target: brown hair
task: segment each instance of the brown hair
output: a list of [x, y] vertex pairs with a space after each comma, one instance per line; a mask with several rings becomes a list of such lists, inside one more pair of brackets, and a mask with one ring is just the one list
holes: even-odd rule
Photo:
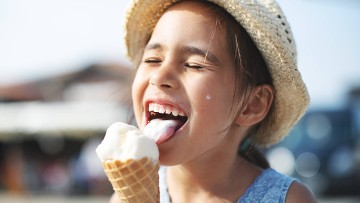
[[[235, 80], [235, 90], [233, 100], [234, 105], [242, 95], [245, 99], [241, 107], [243, 109], [248, 101], [249, 99], [251, 90], [256, 87], [263, 84], [267, 84], [273, 87], [273, 80], [265, 62], [260, 52], [249, 35], [243, 27], [229, 14], [225, 10], [213, 3], [202, 1], [216, 17], [216, 23], [225, 28], [229, 54], [233, 56]], [[274, 104], [273, 102], [267, 116], [260, 123], [253, 127], [249, 134], [239, 145], [238, 153], [246, 159], [255, 164], [263, 168], [268, 168], [269, 166], [268, 162], [259, 150], [257, 150], [255, 145], [253, 142], [254, 138], [259, 134], [264, 134], [264, 132], [259, 132], [259, 125], [269, 124], [273, 115]], [[266, 139], [265, 137], [261, 139]]]

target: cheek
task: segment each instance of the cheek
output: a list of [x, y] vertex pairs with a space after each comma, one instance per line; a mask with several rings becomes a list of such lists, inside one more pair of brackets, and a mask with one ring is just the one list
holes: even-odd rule
[[210, 101], [212, 97], [211, 96], [210, 94], [207, 94], [205, 98], [206, 98], [206, 100]]
[[192, 88], [193, 93], [192, 96], [193, 100], [192, 105], [194, 109], [193, 110], [198, 114], [212, 116], [222, 108], [222, 101], [223, 95], [216, 88], [208, 86], [209, 85], [201, 85], [200, 87], [196, 88]]
[[138, 103], [140, 91], [141, 84], [137, 76], [136, 75], [132, 84], [132, 98], [134, 105], [137, 103]]
[[201, 114], [203, 118], [212, 118], [216, 117], [220, 119], [228, 119], [230, 114], [231, 108], [233, 104], [233, 96], [234, 92], [233, 87], [230, 83], [225, 85], [224, 83], [216, 83], [206, 84], [204, 83], [196, 88], [191, 88], [192, 94], [194, 111], [198, 114]]
[[139, 124], [140, 124], [142, 108], [142, 98], [144, 94], [144, 92], [147, 86], [146, 78], [142, 76], [142, 74], [137, 72], [132, 85], [132, 99], [135, 116], [138, 123]]
[[139, 67], [135, 75], [132, 86], [132, 97], [134, 102], [138, 102], [141, 98], [148, 84], [150, 74], [145, 71], [143, 71], [141, 67]]

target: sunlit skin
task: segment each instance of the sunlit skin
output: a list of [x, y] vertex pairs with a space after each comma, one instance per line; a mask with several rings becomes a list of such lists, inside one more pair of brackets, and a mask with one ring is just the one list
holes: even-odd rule
[[[233, 123], [235, 112], [230, 112], [232, 104], [234, 91], [234, 69], [227, 51], [225, 40], [221, 30], [214, 28], [213, 19], [207, 18], [200, 14], [188, 11], [179, 11], [171, 9], [160, 19], [149, 42], [145, 48], [144, 54], [133, 84], [133, 94], [134, 108], [137, 121], [141, 129], [146, 125], [145, 116], [147, 102], [152, 101], [165, 105], [175, 106], [185, 112], [188, 117], [187, 123], [174, 135], [166, 142], [159, 145], [160, 153], [160, 160], [162, 164], [171, 165], [180, 164], [192, 161], [198, 163], [203, 157], [213, 157], [210, 153], [219, 154], [214, 148], [228, 146], [222, 146], [224, 141], [233, 137], [226, 129]], [[209, 30], [214, 30], [214, 35], [209, 34]], [[207, 95], [211, 95], [211, 100], [206, 99]]]
[[[193, 1], [185, 1], [170, 7], [159, 20], [149, 41], [145, 48], [144, 53], [133, 83], [132, 94], [135, 116], [139, 126], [142, 130], [148, 122], [148, 106], [151, 102], [173, 107], [185, 113], [188, 118], [187, 122], [171, 137], [158, 145], [160, 152], [160, 164], [169, 166], [167, 170], [167, 181], [169, 193], [173, 202], [236, 202], [261, 172], [260, 168], [248, 162], [237, 154], [238, 145], [251, 128], [265, 117], [273, 100], [272, 88], [266, 85], [253, 89], [249, 100], [244, 109], [240, 108], [242, 101], [241, 97], [234, 100], [235, 83], [233, 61], [228, 51], [225, 32], [207, 9], [204, 10], [203, 5]], [[113, 196], [112, 202], [116, 202], [116, 196]]]
[[[177, 165], [168, 169], [169, 177], [169, 191], [172, 192], [172, 183], [179, 190], [178, 184], [187, 185], [191, 181], [193, 187], [184, 190], [182, 194], [171, 196], [180, 200], [188, 200], [194, 198], [209, 198], [219, 201], [219, 197], [205, 197], [206, 190], [226, 196], [235, 201], [245, 190], [244, 184], [248, 186], [260, 172], [258, 168], [245, 162], [236, 152], [240, 141], [248, 128], [234, 125], [235, 118], [239, 106], [233, 103], [235, 83], [234, 78], [234, 69], [231, 57], [228, 51], [224, 32], [215, 21], [207, 12], [202, 12], [198, 4], [188, 2], [175, 5], [163, 15], [157, 24], [152, 36], [145, 49], [142, 61], [138, 69], [133, 85], [133, 96], [135, 116], [141, 128], [145, 126], [146, 105], [148, 101], [152, 101], [167, 105], [174, 105], [186, 112], [188, 119], [187, 123], [167, 141], [159, 145], [160, 155], [160, 163], [167, 165]], [[247, 174], [245, 179], [233, 174], [240, 172]], [[202, 195], [190, 198], [189, 195]]]

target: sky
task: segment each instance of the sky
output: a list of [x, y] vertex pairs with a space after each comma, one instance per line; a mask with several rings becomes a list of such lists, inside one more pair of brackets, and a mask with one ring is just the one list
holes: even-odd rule
[[[92, 63], [111, 62], [126, 62], [123, 43], [123, 21], [128, 0], [0, 0], [0, 85], [7, 85], [41, 78], [80, 69]], [[360, 56], [360, 38], [360, 1], [354, 0], [278, 0], [291, 26], [297, 46], [298, 56], [298, 67], [309, 90], [312, 107], [339, 107], [346, 101], [346, 94], [352, 86], [360, 85], [360, 66], [358, 60]]]

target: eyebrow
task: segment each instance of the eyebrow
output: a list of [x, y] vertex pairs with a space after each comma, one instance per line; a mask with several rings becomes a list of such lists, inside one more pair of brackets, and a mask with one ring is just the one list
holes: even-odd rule
[[[216, 64], [220, 63], [220, 60], [213, 54], [210, 51], [201, 49], [197, 47], [193, 46], [183, 46], [182, 48], [181, 46], [180, 53], [182, 53], [192, 55], [198, 55], [205, 58], [204, 60], [205, 62], [208, 58], [212, 63], [216, 63]], [[162, 50], [165, 48], [159, 43], [151, 43], [153, 44], [148, 44], [145, 48], [145, 50]]]
[[145, 50], [150, 50], [163, 49], [160, 43], [151, 43], [153, 44], [149, 44], [145, 46]]
[[182, 51], [185, 53], [193, 55], [198, 55], [204, 57], [204, 61], [205, 63], [208, 58], [212, 63], [214, 63], [218, 64], [220, 61], [217, 57], [208, 50], [204, 50], [193, 46], [184, 46]]

